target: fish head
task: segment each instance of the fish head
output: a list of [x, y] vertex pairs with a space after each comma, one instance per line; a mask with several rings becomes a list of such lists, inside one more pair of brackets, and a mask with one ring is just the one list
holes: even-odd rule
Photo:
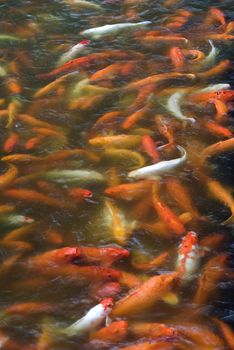
[[191, 251], [194, 245], [197, 245], [198, 242], [197, 235], [194, 231], [189, 231], [183, 239], [182, 242], [181, 248], [181, 252], [184, 254]]
[[114, 302], [112, 298], [105, 298], [107, 299], [103, 299], [100, 303], [104, 307], [104, 311], [108, 314], [110, 313], [114, 305]]
[[79, 247], [63, 247], [65, 248], [58, 249], [56, 252], [55, 256], [56, 262], [59, 262], [64, 263], [64, 264], [73, 262], [73, 260], [74, 260], [80, 256], [81, 252]]

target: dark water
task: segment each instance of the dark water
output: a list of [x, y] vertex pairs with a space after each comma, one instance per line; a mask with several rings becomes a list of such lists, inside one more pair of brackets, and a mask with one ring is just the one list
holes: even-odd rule
[[[152, 340], [145, 337], [135, 337], [130, 334], [119, 343], [89, 341], [90, 334], [72, 337], [59, 336], [53, 328], [65, 328], [86, 314], [88, 310], [110, 295], [100, 296], [99, 290], [109, 279], [116, 282], [116, 278], [97, 276], [83, 278], [79, 273], [65, 272], [60, 266], [48, 271], [47, 257], [43, 258], [34, 266], [33, 257], [58, 248], [81, 246], [101, 247], [121, 245], [130, 252], [130, 256], [114, 263], [112, 268], [131, 273], [144, 281], [153, 276], [174, 271], [178, 247], [184, 234], [190, 230], [197, 232], [199, 243], [204, 237], [218, 233], [223, 235], [223, 240], [202, 257], [195, 278], [185, 286], [172, 288], [179, 300], [173, 305], [160, 301], [154, 307], [142, 313], [120, 317], [130, 323], [135, 321], [164, 323], [168, 326], [190, 321], [194, 325], [208, 328], [223, 338], [222, 334], [213, 321], [214, 316], [233, 326], [234, 322], [233, 289], [232, 277], [234, 246], [232, 226], [222, 223], [231, 215], [230, 208], [210, 194], [202, 175], [217, 180], [231, 195], [233, 182], [234, 158], [232, 151], [222, 152], [207, 161], [204, 169], [198, 166], [199, 153], [206, 147], [227, 138], [212, 134], [203, 123], [208, 120], [215, 120], [216, 109], [211, 103], [201, 104], [183, 100], [183, 107], [190, 117], [195, 117], [196, 121], [194, 125], [183, 123], [172, 118], [166, 107], [167, 98], [173, 93], [191, 88], [190, 92], [216, 83], [229, 83], [233, 89], [234, 78], [231, 66], [207, 78], [199, 77], [199, 72], [204, 72], [226, 59], [233, 63], [233, 40], [212, 40], [219, 52], [213, 62], [206, 67], [187, 63], [178, 72], [195, 74], [194, 82], [184, 79], [168, 80], [155, 87], [148, 108], [147, 116], [125, 131], [121, 125], [126, 117], [137, 110], [129, 108], [137, 96], [137, 92], [126, 88], [127, 84], [154, 75], [176, 71], [169, 55], [170, 48], [177, 47], [181, 49], [200, 50], [206, 57], [211, 48], [208, 42], [209, 34], [222, 33], [226, 25], [234, 20], [233, 1], [178, 1], [168, 5], [162, 1], [153, 2], [115, 1], [96, 1], [104, 10], [76, 9], [66, 1], [0, 1], [0, 69], [1, 81], [0, 89], [1, 157], [17, 156], [1, 161], [1, 174], [5, 173], [11, 163], [17, 170], [17, 176], [2, 187], [0, 210], [1, 233], [0, 248], [1, 269], [0, 310], [1, 336], [9, 339], [0, 348], [5, 349], [118, 349]], [[185, 231], [181, 236], [177, 235], [166, 226], [167, 235], [152, 232], [146, 225], [161, 221], [151, 204], [151, 194], [147, 192], [135, 200], [110, 199], [104, 192], [107, 188], [118, 184], [135, 182], [128, 177], [128, 172], [137, 168], [135, 157], [130, 151], [137, 152], [147, 165], [152, 164], [151, 158], [136, 142], [120, 156], [113, 153], [108, 156], [105, 152], [113, 150], [113, 144], [102, 147], [91, 145], [89, 141], [94, 137], [120, 134], [133, 135], [150, 134], [158, 147], [167, 144], [167, 139], [159, 131], [155, 123], [155, 116], [161, 114], [173, 130], [176, 145], [181, 145], [188, 153], [187, 163], [170, 174], [166, 173], [160, 179], [160, 198], [178, 216], [185, 212], [168, 191], [166, 185], [170, 176], [180, 181], [187, 190], [201, 217], [185, 223]], [[96, 72], [120, 60], [115, 57], [96, 59], [87, 67], [75, 68], [53, 76], [45, 76], [54, 69], [61, 55], [84, 38], [80, 33], [85, 29], [116, 23], [147, 21], [153, 21], [147, 28], [107, 36], [98, 40], [92, 39], [82, 56], [97, 53], [120, 51], [127, 54], [121, 61], [123, 65], [130, 62], [130, 74], [111, 73], [98, 82], [91, 82], [81, 97], [76, 91], [78, 82], [91, 77]], [[227, 254], [227, 263], [222, 277], [217, 280], [217, 285], [204, 304], [194, 305], [193, 299], [197, 289], [199, 277], [212, 257]], [[200, 343], [180, 335], [175, 339], [168, 339], [173, 349], [229, 349], [225, 341], [222, 346]], [[169, 252], [169, 258], [162, 266], [141, 271], [134, 267], [133, 260], [150, 260], [164, 252]], [[81, 169], [98, 172], [104, 179], [65, 180], [62, 170], [74, 170]], [[143, 39], [148, 31], [154, 31], [153, 35], [186, 37], [189, 43], [161, 42], [146, 45]], [[29, 302], [46, 303], [46, 307], [34, 311], [14, 312], [10, 315], [3, 314], [11, 305]], [[225, 13], [225, 26], [220, 27], [219, 19], [214, 19], [206, 29], [203, 24], [213, 6]], [[39, 98], [34, 97], [36, 92], [59, 77], [71, 71], [75, 73]], [[186, 24], [178, 28], [169, 29], [168, 24], [173, 22], [181, 8], [192, 13]], [[20, 198], [9, 191], [13, 189], [33, 190], [55, 200], [56, 204], [48, 204], [34, 194], [29, 198], [28, 192]], [[115, 215], [120, 221], [118, 225], [125, 224], [124, 233], [126, 237], [122, 243], [115, 231], [116, 224], [110, 219], [109, 202], [114, 206]], [[103, 114], [113, 111], [122, 111], [117, 119], [95, 129], [94, 124]], [[228, 101], [228, 115], [219, 122], [224, 128], [233, 129], [233, 101]], [[68, 191], [79, 187], [93, 192], [90, 198], [75, 200]], [[178, 150], [173, 147], [159, 151], [160, 161], [178, 158]], [[82, 148], [87, 152], [59, 158], [48, 158], [57, 152]], [[98, 101], [94, 99], [97, 94], [90, 85], [111, 89], [109, 93]], [[128, 293], [129, 287], [120, 281], [119, 290], [113, 297], [116, 302]], [[78, 260], [66, 265], [89, 266], [91, 270], [97, 264]], [[56, 169], [61, 181], [49, 178], [48, 172]], [[34, 223], [25, 223], [25, 216], [33, 219]], [[18, 228], [24, 228], [10, 237], [10, 233]], [[34, 146], [28, 147], [32, 138], [36, 138]], [[3, 205], [12, 206], [7, 209], [1, 209]], [[37, 157], [28, 160], [27, 155]], [[1, 35], [12, 35], [5, 39]], [[25, 115], [34, 117], [26, 120]], [[138, 92], [146, 89], [144, 85]]]

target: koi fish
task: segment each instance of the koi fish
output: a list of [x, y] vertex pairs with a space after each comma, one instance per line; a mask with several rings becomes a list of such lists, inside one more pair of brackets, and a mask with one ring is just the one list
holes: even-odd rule
[[234, 138], [231, 138], [231, 139], [220, 141], [205, 148], [202, 152], [201, 156], [204, 160], [205, 159], [208, 157], [210, 157], [216, 155], [220, 153], [226, 152], [233, 151], [234, 147]]
[[89, 140], [89, 144], [96, 147], [110, 147], [127, 148], [131, 148], [139, 145], [142, 139], [142, 136], [138, 135], [132, 135], [118, 134], [120, 135], [106, 136], [101, 136], [93, 138]]
[[87, 314], [83, 317], [70, 326], [62, 330], [61, 333], [70, 337], [70, 336], [81, 335], [85, 333], [90, 332], [94, 330], [105, 321], [106, 325], [109, 325], [110, 323], [109, 315], [113, 307], [114, 303], [112, 298], [108, 298], [103, 300], [99, 303], [99, 304], [89, 310]]
[[105, 189], [104, 193], [109, 196], [115, 198], [124, 200], [129, 201], [131, 201], [142, 197], [142, 196], [150, 191], [153, 183], [151, 180], [145, 180], [137, 182], [122, 184]]
[[219, 326], [224, 337], [231, 350], [233, 350], [234, 348], [234, 334], [232, 328], [227, 324], [221, 320], [217, 319], [213, 319], [215, 323]]
[[110, 36], [117, 35], [122, 32], [136, 29], [141, 28], [143, 28], [148, 25], [152, 23], [151, 21], [142, 21], [144, 22], [132, 23], [130, 22], [126, 23], [122, 23], [106, 25], [99, 27], [88, 29], [81, 32], [80, 34], [97, 40], [107, 36]]
[[226, 60], [228, 59], [220, 61], [215, 67], [213, 67], [206, 71], [197, 73], [197, 77], [203, 79], [204, 79], [219, 75], [226, 71], [230, 68], [230, 60]]
[[156, 196], [154, 188], [153, 189], [153, 195], [152, 202], [153, 206], [157, 213], [160, 218], [170, 230], [178, 235], [180, 235], [184, 233], [185, 232], [185, 228], [182, 222], [172, 210]]
[[65, 0], [72, 8], [77, 9], [81, 9], [98, 10], [103, 10], [103, 7], [100, 5], [90, 1], [82, 0]]
[[184, 61], [184, 56], [181, 49], [178, 47], [174, 47], [170, 49], [169, 56], [176, 70], [181, 70], [179, 69], [183, 68], [185, 62]]
[[2, 225], [9, 226], [19, 226], [25, 224], [30, 224], [34, 222], [34, 219], [27, 216], [14, 214], [12, 214], [7, 216], [1, 217], [0, 216], [0, 221]]
[[198, 242], [196, 233], [192, 231], [190, 231], [183, 238], [178, 251], [178, 256], [176, 264], [176, 270], [180, 275], [183, 282], [187, 282], [191, 281], [194, 277], [194, 274], [197, 270], [199, 266], [199, 262], [200, 256]]
[[65, 248], [54, 249], [56, 250], [51, 250], [41, 254], [34, 256], [29, 259], [29, 264], [32, 268], [36, 268], [53, 267], [57, 267], [71, 263], [77, 258], [79, 258], [80, 254], [80, 250], [79, 247], [63, 247]]
[[[118, 349], [120, 350], [173, 350], [174, 346], [173, 343], [165, 341], [156, 341], [152, 340], [147, 342], [142, 342], [138, 344], [135, 344], [135, 343], [126, 347], [122, 347]], [[170, 0], [171, 3], [172, 0]]]
[[147, 338], [168, 337], [173, 337], [177, 335], [177, 332], [175, 328], [167, 326], [166, 324], [158, 323], [137, 322], [133, 322], [129, 324], [129, 333], [135, 337], [138, 338], [146, 337]]
[[185, 96], [185, 92], [176, 92], [170, 96], [167, 102], [166, 107], [171, 114], [178, 120], [181, 121], [185, 121], [190, 123], [193, 124], [196, 122], [196, 119], [187, 117], [187, 116], [183, 114], [180, 108], [180, 103], [181, 105], [182, 100]]
[[30, 315], [42, 313], [51, 312], [53, 311], [55, 307], [49, 303], [41, 302], [26, 302], [24, 303], [17, 303], [10, 306], [5, 310], [4, 311], [4, 315]]
[[49, 181], [60, 183], [75, 183], [75, 184], [104, 182], [104, 178], [102, 174], [96, 171], [92, 170], [85, 170], [81, 169], [77, 170], [66, 170], [56, 169], [47, 172], [42, 175], [42, 178], [44, 178]]
[[180, 181], [174, 178], [170, 177], [171, 178], [168, 178], [166, 183], [168, 192], [181, 208], [187, 212], [190, 212], [194, 218], [199, 218], [199, 214], [192, 204], [192, 200], [187, 190], [182, 184]]
[[214, 135], [218, 137], [222, 137], [229, 138], [233, 137], [233, 133], [232, 132], [229, 128], [222, 126], [217, 123], [213, 121], [204, 121], [203, 123], [206, 129]]
[[193, 74], [187, 73], [189, 74], [184, 73], [172, 72], [170, 73], [165, 73], [153, 75], [143, 79], [130, 83], [123, 88], [124, 89], [138, 89], [144, 86], [144, 85], [155, 84], [161, 82], [165, 80], [176, 79], [183, 79], [194, 80], [196, 76]]
[[209, 296], [210, 298], [213, 293], [214, 293], [217, 287], [217, 285], [220, 280], [224, 275], [226, 267], [227, 261], [227, 256], [225, 255], [218, 255], [209, 260], [207, 264], [206, 264], [198, 282], [198, 287], [194, 297], [194, 303], [198, 304], [202, 304], [205, 303]]
[[122, 160], [126, 165], [126, 161], [133, 163], [131, 166], [129, 163], [129, 168], [132, 169], [139, 167], [141, 167], [145, 165], [145, 160], [143, 156], [138, 152], [126, 149], [116, 148], [107, 148], [109, 149], [105, 149], [102, 153], [103, 158], [105, 158], [113, 162], [120, 161]]
[[216, 58], [219, 52], [219, 50], [214, 46], [212, 41], [210, 40], [208, 40], [209, 43], [211, 47], [211, 49], [209, 53], [201, 63], [202, 67], [206, 67], [211, 65], [214, 64]]
[[159, 162], [160, 158], [159, 154], [156, 148], [156, 146], [153, 140], [149, 135], [144, 135], [142, 139], [142, 146], [144, 151], [152, 158], [152, 162], [153, 164]]
[[177, 148], [180, 152], [182, 157], [166, 161], [162, 161], [158, 163], [148, 166], [132, 171], [128, 173], [128, 177], [136, 179], [146, 178], [151, 179], [156, 179], [160, 176], [166, 173], [173, 171], [178, 167], [185, 163], [185, 162], [187, 158], [187, 154], [184, 148], [180, 146], [177, 146]]
[[112, 343], [118, 343], [122, 342], [127, 338], [128, 332], [128, 322], [123, 320], [119, 321], [113, 322], [110, 325], [95, 332], [91, 334], [90, 339], [96, 339]]
[[0, 188], [1, 190], [4, 189], [10, 185], [18, 175], [18, 171], [17, 167], [11, 164], [9, 166], [8, 164], [8, 169], [4, 174], [0, 175]]
[[77, 202], [81, 202], [83, 200], [87, 198], [92, 198], [93, 196], [93, 192], [87, 189], [77, 188], [73, 188], [69, 190], [68, 193], [71, 198]]
[[117, 246], [109, 247], [111, 246], [101, 247], [87, 247], [81, 246], [78, 248], [80, 253], [77, 260], [79, 262], [86, 262], [91, 263], [96, 262], [100, 263], [105, 266], [108, 266], [112, 264], [116, 261], [129, 256], [130, 254], [128, 250], [121, 248]]
[[175, 272], [170, 274], [166, 275], [153, 276], [147, 280], [139, 286], [131, 290], [128, 295], [119, 300], [114, 307], [111, 313], [111, 317], [116, 317], [129, 316], [133, 314], [140, 314], [151, 308], [164, 295], [168, 292], [176, 281], [179, 273]]

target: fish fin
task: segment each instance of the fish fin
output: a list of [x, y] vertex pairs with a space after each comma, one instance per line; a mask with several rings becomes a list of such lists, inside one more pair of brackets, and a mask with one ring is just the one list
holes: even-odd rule
[[166, 303], [171, 305], [175, 305], [178, 304], [179, 300], [179, 298], [177, 294], [176, 293], [168, 292], [163, 296], [162, 300]]
[[112, 323], [112, 319], [108, 316], [106, 316], [106, 318], [105, 323], [106, 327], [110, 325]]
[[234, 215], [231, 215], [228, 219], [221, 223], [224, 225], [227, 225], [234, 226]]

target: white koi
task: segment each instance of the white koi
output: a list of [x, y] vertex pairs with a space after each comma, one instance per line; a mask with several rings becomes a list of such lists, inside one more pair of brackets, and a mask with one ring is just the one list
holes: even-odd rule
[[193, 118], [190, 118], [184, 115], [181, 110], [180, 107], [181, 101], [184, 97], [185, 96], [185, 92], [176, 92], [169, 97], [166, 107], [169, 111], [177, 120], [189, 122], [193, 124], [197, 121]]
[[0, 222], [2, 225], [11, 226], [16, 226], [26, 224], [30, 224], [34, 222], [34, 219], [27, 216], [21, 215], [12, 214], [7, 216], [1, 217], [0, 218]]
[[214, 64], [216, 58], [219, 52], [219, 50], [214, 46], [212, 41], [210, 40], [208, 40], [209, 43], [211, 47], [211, 49], [209, 53], [206, 57], [201, 63], [202, 67], [212, 66], [210, 65]]
[[128, 177], [136, 179], [147, 178], [151, 179], [150, 178], [154, 179], [163, 174], [174, 170], [179, 166], [180, 166], [185, 162], [187, 158], [187, 154], [184, 148], [180, 146], [177, 146], [177, 148], [180, 152], [182, 157], [166, 161], [162, 161], [158, 163], [135, 170], [128, 173]]
[[77, 170], [66, 170], [57, 169], [49, 171], [42, 175], [42, 177], [50, 181], [53, 181], [59, 183], [90, 183], [103, 182], [104, 178], [102, 174], [96, 171], [92, 170], [85, 170], [81, 169]]
[[112, 298], [109, 298], [102, 300], [99, 304], [90, 309], [86, 315], [68, 327], [63, 330], [62, 333], [68, 336], [80, 335], [84, 333], [89, 332], [95, 329], [105, 321], [107, 326], [109, 323], [110, 325], [110, 321], [109, 317], [108, 317], [113, 307], [114, 303]]
[[89, 1], [83, 0], [65, 0], [69, 5], [75, 9], [82, 9], [99, 10], [103, 10], [103, 7], [98, 4]]
[[59, 66], [67, 62], [68, 62], [73, 59], [78, 57], [80, 53], [84, 51], [87, 46], [90, 42], [89, 40], [82, 40], [81, 42], [73, 46], [65, 53], [61, 56], [57, 63], [57, 66]]
[[176, 271], [180, 273], [181, 279], [183, 282], [187, 282], [191, 280], [195, 277], [194, 275], [199, 267], [200, 253], [199, 249], [197, 236], [195, 232], [191, 231], [186, 234], [186, 235], [182, 240], [182, 242], [179, 247], [178, 256], [176, 264]]
[[230, 89], [230, 84], [223, 83], [220, 83], [216, 84], [210, 85], [205, 88], [197, 90], [196, 93], [200, 93], [213, 92], [225, 90]]
[[143, 22], [133, 23], [129, 22], [125, 23], [111, 24], [93, 28], [82, 31], [81, 34], [88, 37], [95, 39], [99, 39], [106, 36], [116, 35], [120, 33], [121, 32], [130, 30], [135, 29], [142, 28], [152, 23], [151, 21], [141, 21]]

